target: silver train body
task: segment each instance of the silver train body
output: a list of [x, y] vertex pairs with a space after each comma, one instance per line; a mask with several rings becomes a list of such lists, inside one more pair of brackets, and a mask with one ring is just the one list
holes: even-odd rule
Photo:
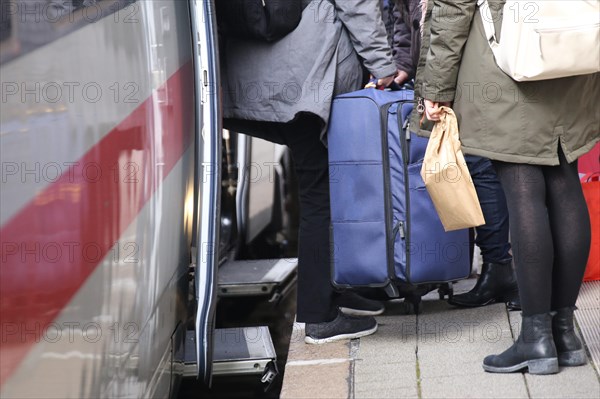
[[[253, 190], [266, 192], [267, 201], [236, 198], [244, 217], [226, 221], [221, 210], [222, 173], [222, 130], [219, 118], [218, 67], [214, 4], [207, 0], [176, 1], [70, 0], [3, 0], [0, 30], [0, 75], [2, 100], [0, 118], [0, 242], [0, 396], [4, 398], [173, 397], [183, 372], [184, 341], [189, 320], [194, 320], [198, 377], [209, 382], [212, 364], [212, 334], [216, 296], [216, 272], [223, 240], [219, 235], [223, 222], [236, 224], [250, 239], [267, 224], [275, 186], [259, 177]], [[237, 141], [244, 163], [266, 164], [281, 157], [282, 149], [261, 141], [249, 146], [249, 137]], [[190, 292], [196, 293], [197, 315], [188, 313]], [[189, 291], [190, 265], [196, 266], [195, 290]]]

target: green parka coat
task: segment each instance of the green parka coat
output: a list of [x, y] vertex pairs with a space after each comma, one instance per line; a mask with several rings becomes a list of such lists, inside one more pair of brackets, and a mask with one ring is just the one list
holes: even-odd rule
[[[568, 161], [572, 162], [590, 150], [600, 139], [600, 74], [596, 74], [533, 82], [516, 82], [506, 75], [496, 64], [491, 50], [486, 40], [476, 0], [429, 0], [420, 61], [421, 67], [417, 75], [416, 96], [435, 101], [454, 101], [453, 108], [457, 114], [463, 152], [505, 162], [545, 165], [559, 165], [558, 150], [560, 144]], [[500, 42], [503, 0], [489, 0], [490, 7]], [[418, 124], [417, 114], [410, 125]], [[421, 134], [426, 133], [421, 123]]]

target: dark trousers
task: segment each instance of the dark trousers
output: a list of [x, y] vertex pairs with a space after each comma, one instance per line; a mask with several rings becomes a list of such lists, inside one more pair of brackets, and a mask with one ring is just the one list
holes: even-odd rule
[[289, 123], [238, 121], [226, 120], [225, 125], [232, 130], [242, 132], [274, 142], [288, 146], [294, 161], [299, 189], [300, 215], [298, 260], [299, 258], [298, 275], [297, 321], [302, 322], [315, 323], [334, 320], [338, 312], [334, 302], [338, 294], [334, 290], [331, 282], [329, 233], [330, 219], [328, 151], [320, 139], [322, 123], [318, 117], [306, 114]]
[[486, 224], [476, 228], [476, 237], [475, 242], [481, 250], [483, 261], [487, 263], [505, 263], [511, 261], [509, 238], [509, 218], [507, 204], [503, 188], [492, 163], [489, 159], [470, 155], [466, 155], [465, 157], [480, 203]]

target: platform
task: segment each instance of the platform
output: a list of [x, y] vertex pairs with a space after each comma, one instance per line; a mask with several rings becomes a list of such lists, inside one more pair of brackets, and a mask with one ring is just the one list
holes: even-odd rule
[[[588, 354], [588, 364], [580, 367], [562, 368], [559, 374], [547, 376], [536, 376], [522, 373], [502, 374], [485, 373], [480, 364], [486, 355], [501, 352], [510, 346], [518, 334], [521, 312], [508, 312], [502, 303], [474, 309], [459, 309], [439, 300], [436, 292], [424, 297], [422, 313], [418, 316], [405, 314], [405, 308], [400, 301], [387, 302], [387, 311], [377, 318], [380, 330], [373, 335], [359, 339], [317, 346], [304, 344], [303, 324], [295, 323], [281, 394], [281, 399], [300, 398], [595, 398], [600, 397], [600, 382], [598, 371], [600, 356], [600, 282], [585, 283], [579, 298], [576, 314], [579, 333], [584, 335]], [[476, 281], [472, 278], [455, 285], [456, 294], [469, 290]]]

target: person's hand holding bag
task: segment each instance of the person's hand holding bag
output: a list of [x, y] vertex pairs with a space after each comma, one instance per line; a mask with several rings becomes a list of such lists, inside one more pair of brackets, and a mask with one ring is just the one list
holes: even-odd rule
[[424, 99], [425, 112], [426, 116], [430, 121], [436, 122], [440, 120], [442, 111], [442, 107], [446, 107], [451, 108], [451, 102], [435, 102], [430, 100]]
[[456, 117], [451, 108], [443, 106], [432, 115], [438, 119], [432, 131], [427, 147], [421, 171], [421, 176], [425, 182], [425, 186], [434, 204], [445, 230], [450, 231], [479, 226], [485, 223], [478, 197], [465, 160], [462, 153]]

